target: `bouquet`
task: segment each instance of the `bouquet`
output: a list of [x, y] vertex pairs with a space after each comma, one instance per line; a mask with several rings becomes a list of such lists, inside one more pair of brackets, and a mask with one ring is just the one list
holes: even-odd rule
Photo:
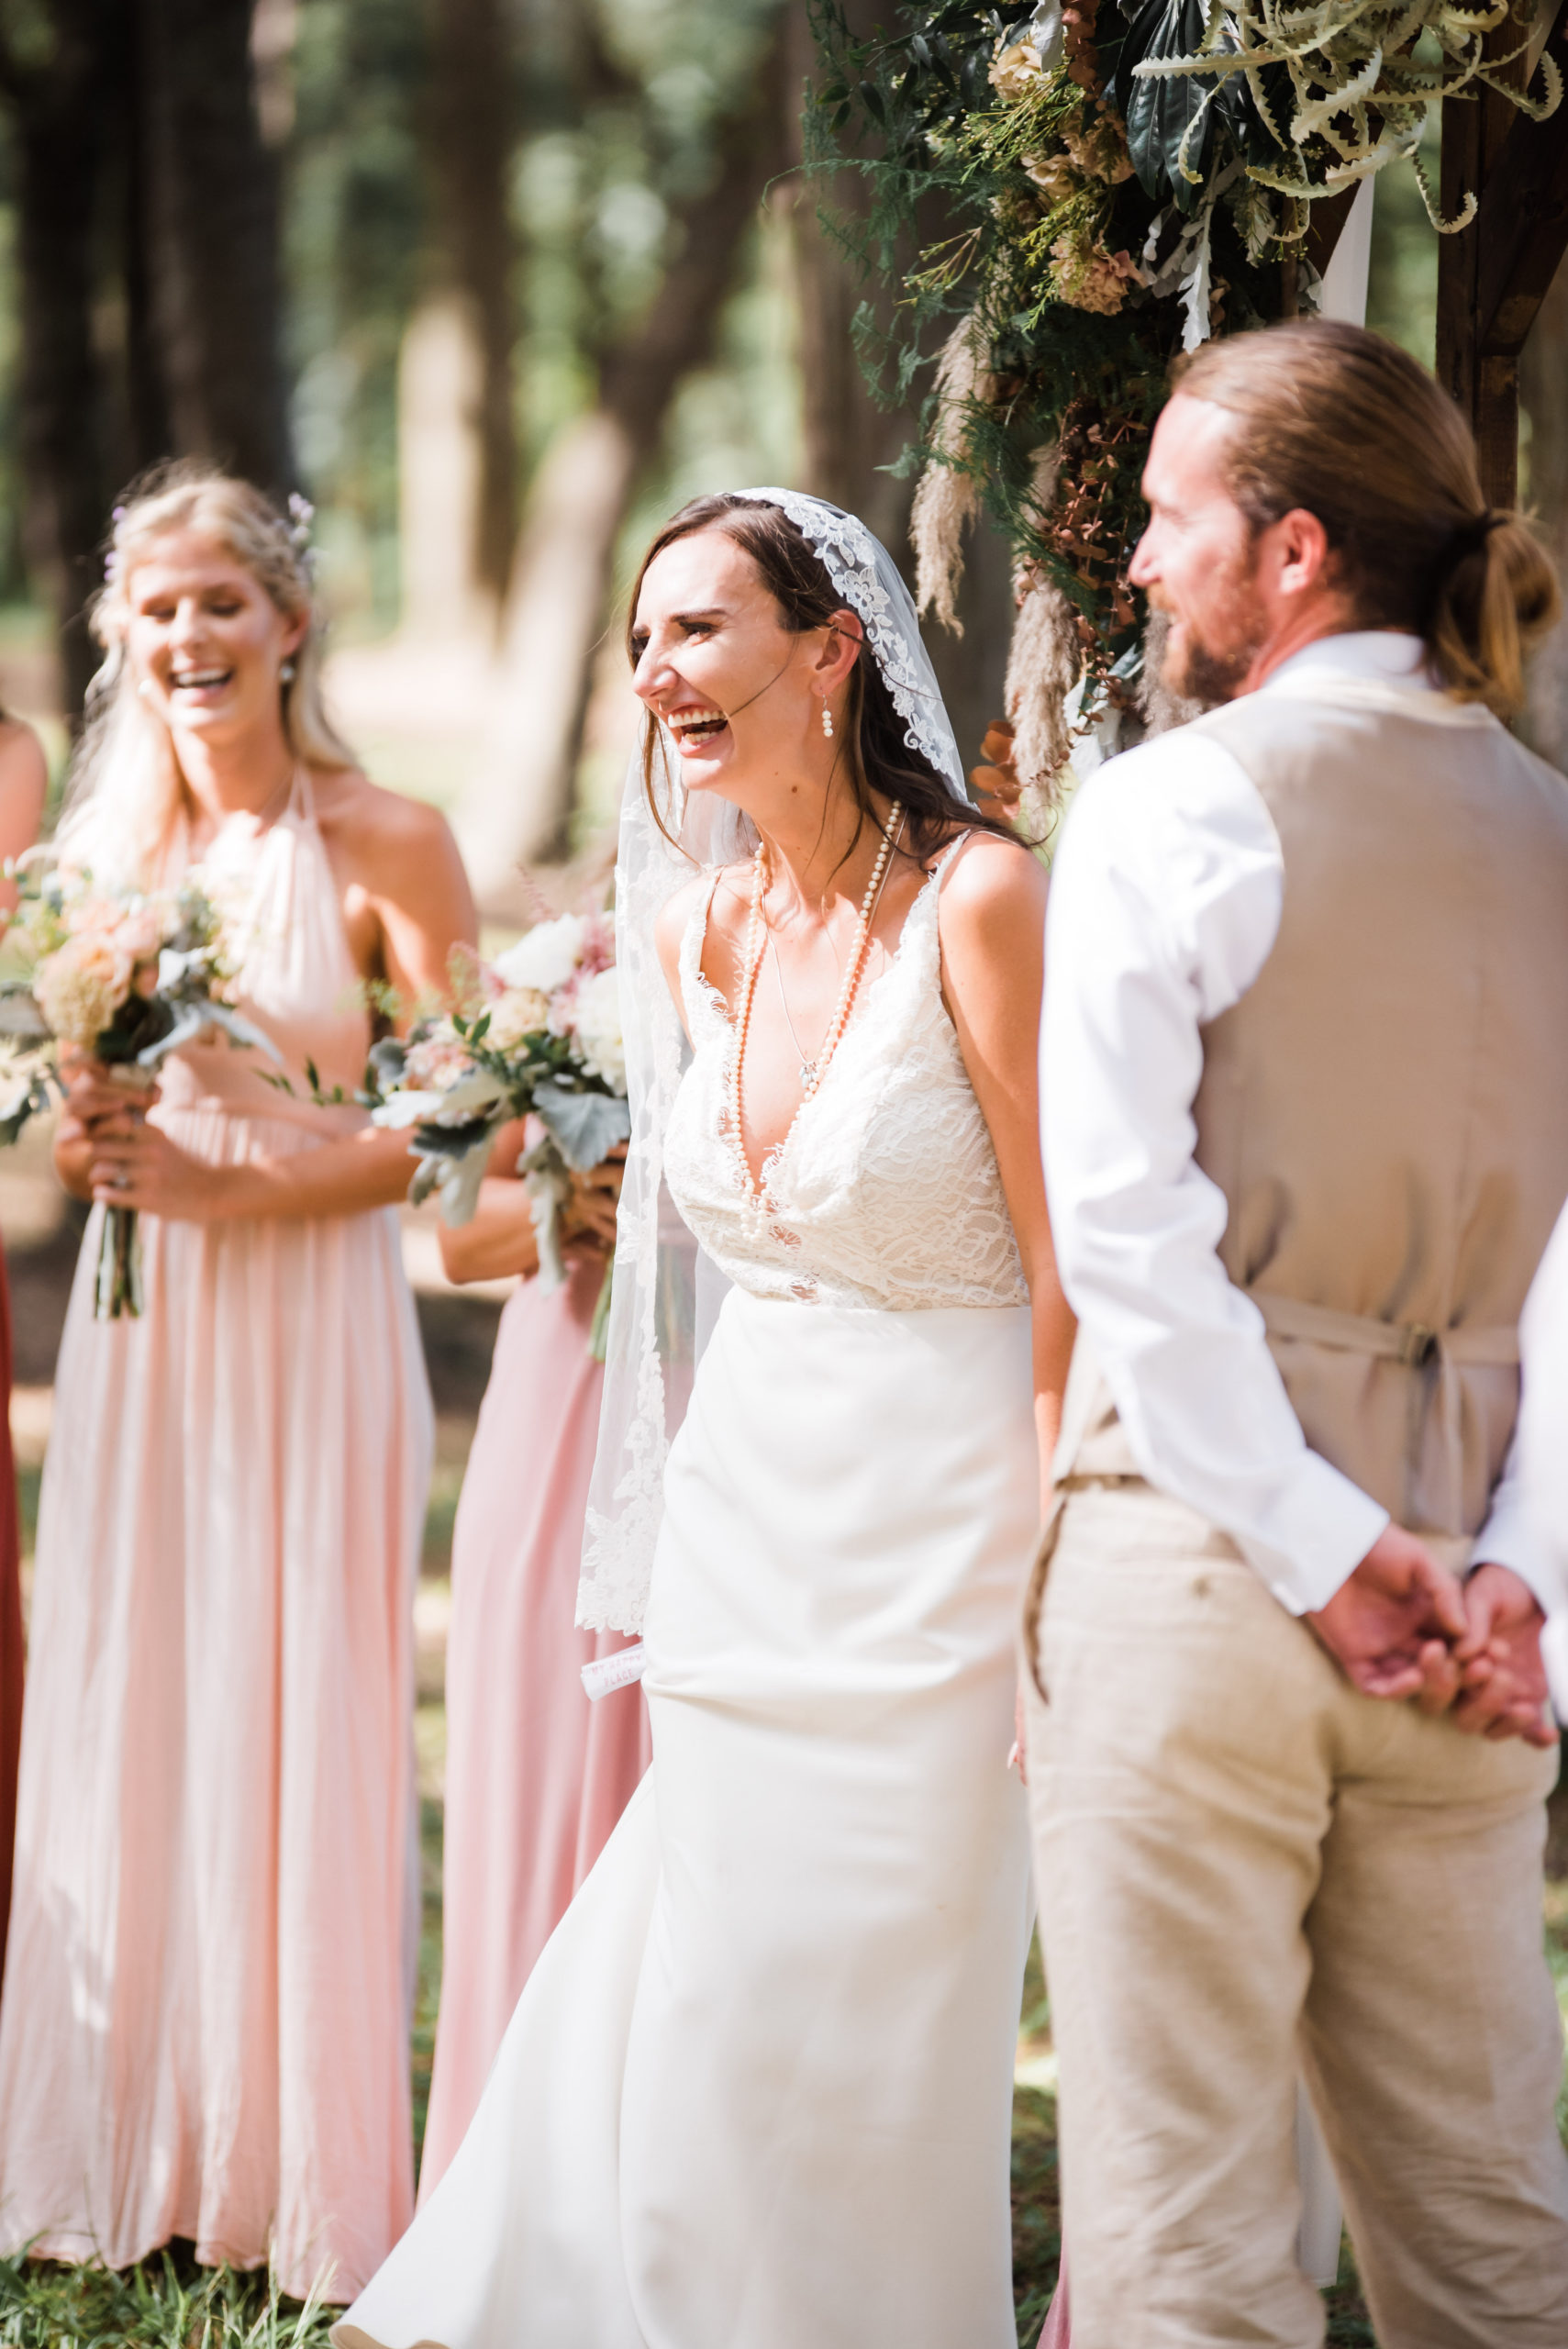
[[[596, 1167], [630, 1132], [612, 918], [605, 914], [566, 915], [536, 926], [492, 963], [472, 960], [458, 974], [458, 1002], [451, 1013], [417, 1019], [406, 1039], [385, 1039], [372, 1049], [369, 1087], [373, 1124], [395, 1130], [412, 1129], [411, 1147], [419, 1163], [408, 1194], [415, 1205], [439, 1191], [444, 1220], [454, 1229], [472, 1219], [495, 1134], [502, 1125], [531, 1113], [546, 1130], [517, 1163], [535, 1218], [542, 1284], [553, 1288], [563, 1279], [559, 1216], [570, 1195], [572, 1174]], [[602, 1361], [612, 1278], [607, 1268], [589, 1342], [592, 1357]]]
[[[238, 1043], [280, 1057], [272, 1041], [224, 999], [233, 986], [234, 960], [225, 924], [195, 870], [171, 891], [150, 894], [98, 887], [87, 872], [48, 866], [35, 851], [14, 868], [25, 893], [6, 939], [19, 944], [27, 976], [0, 990], [0, 1143], [14, 1143], [32, 1115], [67, 1089], [60, 1070], [61, 1047], [72, 1048], [105, 1064], [112, 1080], [132, 1096], [150, 1093], [161, 1061], [208, 1029], [220, 1029]], [[139, 1315], [143, 1303], [137, 1211], [110, 1206], [105, 1219], [95, 1290], [95, 1311], [99, 1319]]]

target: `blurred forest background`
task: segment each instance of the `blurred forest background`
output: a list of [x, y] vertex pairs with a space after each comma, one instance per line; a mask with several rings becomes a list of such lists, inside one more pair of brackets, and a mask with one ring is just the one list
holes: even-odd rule
[[[854, 209], [857, 183], [807, 184], [801, 168], [801, 111], [813, 59], [807, 0], [0, 0], [0, 695], [49, 729], [58, 759], [93, 662], [81, 616], [117, 488], [161, 453], [206, 451], [316, 502], [339, 715], [378, 779], [450, 807], [488, 910], [517, 911], [518, 859], [554, 861], [603, 824], [615, 801], [631, 718], [615, 609], [639, 542], [661, 514], [697, 490], [779, 480], [853, 504], [899, 549], [912, 484], [891, 473], [911, 419], [879, 412], [862, 383], [848, 328], [865, 289], [818, 217], [819, 204]], [[1370, 319], [1431, 361], [1437, 250], [1411, 175], [1378, 182]], [[1004, 551], [976, 548], [965, 584], [965, 637], [934, 646], [966, 753], [999, 702], [1010, 607]], [[1526, 487], [1557, 541], [1568, 509], [1568, 286], [1546, 308], [1528, 365]], [[1568, 660], [1543, 662], [1534, 729], [1544, 748], [1568, 751]], [[867, 29], [889, 10], [855, 0]]]
[[[617, 609], [641, 543], [663, 513], [698, 491], [777, 483], [814, 489], [862, 512], [902, 560], [913, 481], [895, 470], [913, 419], [880, 411], [863, 386], [850, 329], [858, 304], [894, 294], [861, 284], [817, 206], [856, 209], [857, 182], [806, 183], [801, 111], [814, 61], [807, 0], [0, 0], [0, 701], [42, 727], [58, 782], [94, 657], [82, 620], [117, 490], [161, 454], [206, 452], [315, 503], [336, 714], [377, 781], [437, 801], [451, 813], [493, 931], [530, 910], [520, 866], [550, 867], [583, 850], [611, 819], [634, 724]], [[414, 2062], [421, 2113], [439, 1973], [444, 1659], [451, 1522], [506, 1284], [449, 1288], [428, 1211], [405, 1210], [402, 1232], [438, 1408], [438, 1455], [417, 1613], [425, 1911]], [[10, 1254], [17, 1346], [12, 1414], [30, 1551], [61, 1326], [83, 1220], [54, 1183], [42, 1119], [0, 1167], [0, 1222]], [[1015, 2161], [1019, 2308], [1031, 2338], [1053, 2283], [1058, 2245], [1050, 2003], [1036, 1975], [1023, 2016]], [[1012, 607], [1006, 549], [989, 538], [973, 547], [960, 604], [966, 632], [931, 644], [966, 756], [999, 707]], [[1408, 171], [1377, 183], [1368, 320], [1432, 363], [1438, 246]], [[1524, 487], [1560, 559], [1568, 552], [1568, 279], [1550, 295], [1526, 357]], [[7, 2340], [194, 2338], [186, 2320], [98, 2305], [50, 2314], [16, 2262], [0, 2273], [0, 2321]], [[1568, 636], [1538, 661], [1531, 733], [1568, 764]], [[1555, 1828], [1548, 1921], [1561, 1995], [1568, 2011], [1568, 1810]], [[1337, 2345], [1372, 2342], [1348, 2266], [1329, 2333]], [[885, 0], [849, 0], [858, 30], [893, 14]]]

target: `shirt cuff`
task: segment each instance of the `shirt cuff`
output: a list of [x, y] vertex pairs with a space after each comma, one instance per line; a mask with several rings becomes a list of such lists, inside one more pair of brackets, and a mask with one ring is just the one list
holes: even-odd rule
[[1388, 1512], [1318, 1453], [1307, 1450], [1270, 1514], [1270, 1531], [1277, 1530], [1278, 1540], [1264, 1539], [1256, 1527], [1234, 1533], [1240, 1549], [1279, 1602], [1297, 1617], [1321, 1609], [1338, 1591], [1391, 1521]]
[[1561, 1615], [1568, 1605], [1568, 1596], [1550, 1546], [1542, 1542], [1523, 1493], [1505, 1483], [1496, 1494], [1493, 1509], [1475, 1542], [1471, 1569], [1486, 1563], [1508, 1567], [1525, 1582], [1547, 1616]]

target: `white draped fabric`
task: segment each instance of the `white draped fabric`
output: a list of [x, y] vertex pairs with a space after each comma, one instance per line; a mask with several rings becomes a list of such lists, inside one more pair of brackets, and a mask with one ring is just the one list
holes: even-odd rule
[[[700, 911], [684, 957], [694, 1047], [667, 1167], [673, 1192], [719, 1269], [732, 1277], [671, 1451], [644, 1638], [654, 1754], [651, 1773], [524, 1991], [469, 2138], [414, 2227], [333, 2336], [347, 2349], [1014, 2349], [1008, 2184], [1013, 2059], [1030, 1911], [1025, 1801], [1010, 1770], [1016, 1609], [1039, 1513], [1029, 1307], [981, 1117], [940, 993], [937, 878], [908, 915], [898, 954], [867, 993], [812, 1107], [771, 1165], [768, 1222], [799, 1286], [781, 1297], [755, 1250], [756, 1220], [722, 1108], [728, 1016], [700, 978]], [[925, 1164], [904, 1186], [876, 1179], [896, 1163], [921, 1103]]]

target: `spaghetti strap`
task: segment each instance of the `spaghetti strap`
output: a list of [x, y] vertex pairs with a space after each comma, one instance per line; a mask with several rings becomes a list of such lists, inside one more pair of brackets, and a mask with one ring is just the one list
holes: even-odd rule
[[956, 863], [961, 852], [979, 836], [973, 828], [966, 828], [943, 848], [928, 879], [935, 882], [939, 896], [950, 871]]

